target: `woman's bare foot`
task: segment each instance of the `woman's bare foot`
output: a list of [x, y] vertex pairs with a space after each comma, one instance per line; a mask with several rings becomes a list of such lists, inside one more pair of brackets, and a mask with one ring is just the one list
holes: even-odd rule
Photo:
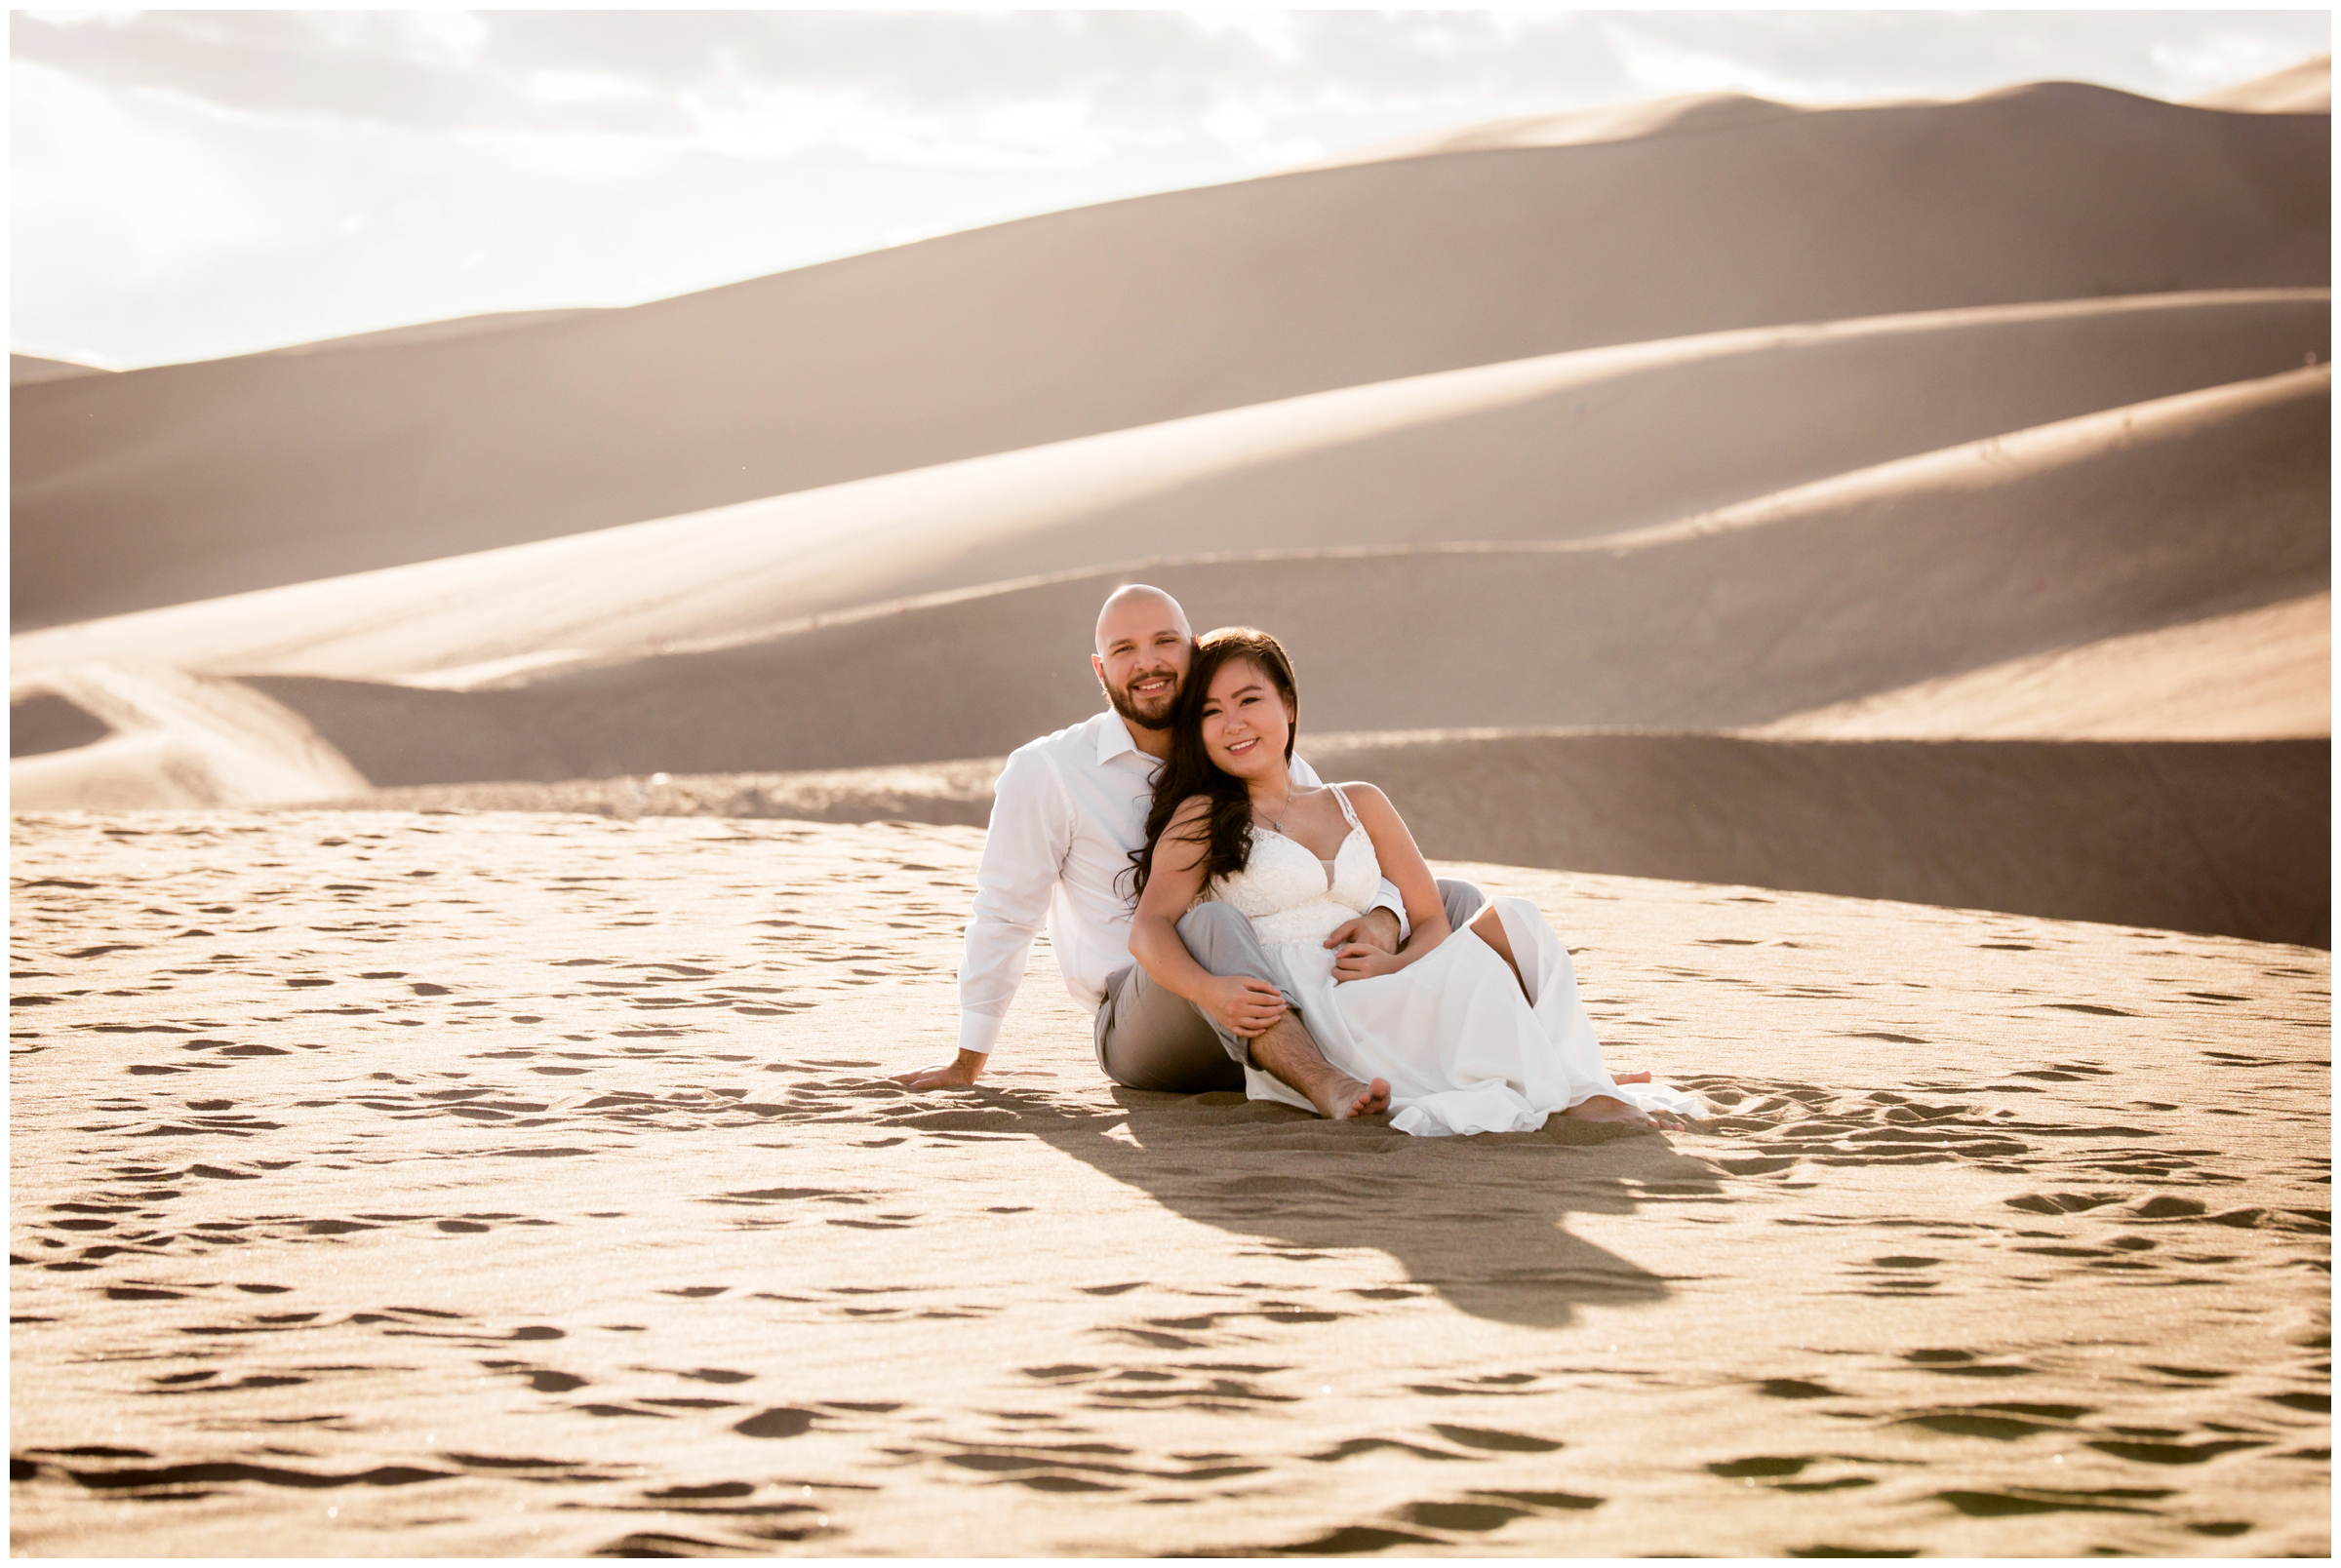
[[[1645, 1118], [1660, 1131], [1677, 1131], [1689, 1130], [1693, 1124], [1690, 1120], [1670, 1112], [1659, 1111], [1645, 1114]], [[1613, 1081], [1620, 1084], [1631, 1083], [1647, 1083], [1653, 1081], [1653, 1074], [1647, 1069], [1613, 1075]]]
[[1636, 1124], [1653, 1133], [1674, 1122], [1670, 1117], [1662, 1122], [1627, 1102], [1606, 1095], [1595, 1095], [1562, 1113], [1566, 1117], [1583, 1120]]
[[1329, 1119], [1339, 1120], [1376, 1114], [1387, 1110], [1390, 1090], [1387, 1080], [1376, 1078], [1369, 1085], [1336, 1072], [1329, 1074], [1318, 1082], [1309, 1095], [1321, 1115]]
[[1329, 1064], [1295, 1016], [1289, 1014], [1252, 1041], [1249, 1052], [1251, 1064], [1300, 1092], [1327, 1119], [1341, 1120], [1382, 1112], [1388, 1108], [1389, 1083], [1377, 1078], [1369, 1084], [1360, 1082]]

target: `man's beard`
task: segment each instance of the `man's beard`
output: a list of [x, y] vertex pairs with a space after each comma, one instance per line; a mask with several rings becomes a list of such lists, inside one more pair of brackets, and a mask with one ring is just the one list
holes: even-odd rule
[[1129, 723], [1153, 731], [1162, 731], [1172, 727], [1180, 686], [1178, 679], [1173, 677], [1170, 690], [1165, 694], [1161, 715], [1149, 717], [1139, 712], [1125, 691], [1106, 686], [1110, 707]]

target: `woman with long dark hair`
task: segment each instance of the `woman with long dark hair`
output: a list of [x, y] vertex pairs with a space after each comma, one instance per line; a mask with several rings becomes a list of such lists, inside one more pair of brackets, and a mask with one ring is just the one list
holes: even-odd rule
[[[1290, 658], [1274, 637], [1251, 628], [1221, 628], [1199, 639], [1172, 728], [1170, 753], [1156, 782], [1144, 845], [1134, 854], [1137, 902], [1129, 949], [1156, 983], [1193, 1001], [1221, 980], [1195, 963], [1175, 924], [1202, 898], [1221, 898], [1249, 918], [1276, 973], [1264, 977], [1299, 999], [1302, 1019], [1329, 1063], [1360, 1080], [1388, 1079], [1393, 1126], [1421, 1135], [1537, 1129], [1552, 1115], [1657, 1125], [1706, 1114], [1696, 1097], [1635, 1075], [1623, 1081], [1609, 1075], [1578, 995], [1569, 954], [1533, 903], [1499, 896], [1459, 930], [1451, 927], [1427, 865], [1395, 808], [1371, 784], [1296, 786], [1290, 769], [1299, 703]], [[1328, 952], [1328, 934], [1370, 905], [1384, 877], [1400, 889], [1412, 934], [1394, 956], [1358, 944]], [[1294, 1088], [1248, 1065], [1249, 1093], [1315, 1110]]]

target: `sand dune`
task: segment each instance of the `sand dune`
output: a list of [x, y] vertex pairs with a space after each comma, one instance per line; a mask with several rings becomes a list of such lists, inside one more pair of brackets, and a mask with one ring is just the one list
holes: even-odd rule
[[502, 780], [456, 784], [395, 786], [314, 803], [315, 809], [526, 812], [588, 815], [630, 821], [648, 817], [771, 818], [843, 824], [892, 822], [986, 828], [996, 782], [1007, 759], [998, 757], [895, 766], [772, 772], [623, 775], [554, 780]]
[[2317, 116], [2225, 114], [2052, 83], [1960, 102], [1806, 111], [1704, 134], [1399, 159], [1120, 202], [958, 234], [650, 305], [496, 332], [320, 354], [262, 356], [31, 385], [14, 400], [14, 608], [19, 625], [45, 624], [541, 538], [1318, 391], [1567, 350], [1758, 326], [2086, 296], [2227, 288], [2329, 286], [2329, 125]]
[[600, 315], [597, 307], [563, 308], [494, 312], [384, 329], [260, 351], [268, 357], [301, 356], [363, 349], [405, 346], [457, 338], [466, 338]]
[[12, 809], [34, 810], [175, 807], [327, 799], [366, 787], [364, 777], [295, 714], [243, 684], [161, 667], [134, 670], [99, 665], [55, 669], [12, 686], [10, 791]]
[[2331, 62], [2328, 55], [2251, 81], [2223, 89], [2191, 100], [2195, 106], [2227, 110], [2272, 113], [2330, 113], [2331, 104]]
[[1469, 866], [1444, 868], [1534, 899], [1568, 936], [1608, 1055], [1696, 1085], [1726, 1115], [1674, 1138], [1420, 1140], [1234, 1099], [1114, 1091], [1091, 1061], [1086, 1023], [1038, 960], [981, 1088], [916, 1097], [879, 1076], [946, 1048], [952, 967], [979, 840], [973, 830], [347, 813], [199, 813], [17, 819], [11, 1107], [11, 1545], [32, 1555], [749, 1553], [1738, 1555], [2323, 1554], [2329, 1550], [2329, 958], [2297, 948], [1731, 888]]
[[1304, 729], [1599, 726], [1736, 727], [2062, 647], [2301, 598], [2329, 585], [2328, 366], [1903, 460], [1634, 535], [1550, 544], [1422, 547], [1160, 561], [1122, 570], [1075, 572], [816, 620], [784, 633], [541, 677], [496, 689], [444, 691], [303, 677], [253, 676], [250, 683], [298, 713], [375, 784], [822, 768], [998, 755], [1095, 709], [1086, 640], [1097, 604], [1115, 582], [1136, 576], [1178, 594], [1199, 624], [1264, 623], [1290, 642], [1302, 674]]
[[[2014, 732], [2054, 736], [2066, 721], [2169, 741], [2218, 719], [2228, 734], [2263, 733], [2220, 702], [2256, 701], [2261, 724], [2296, 725], [2328, 625], [2327, 369], [2111, 412], [1886, 466], [1634, 535], [1556, 545], [1365, 551], [1151, 563], [1143, 570], [1210, 619], [1268, 621], [1300, 659], [1304, 733], [1435, 726], [1438, 736], [1310, 740], [1319, 764], [1391, 788], [1437, 855], [1792, 887], [2312, 942], [2329, 937], [2323, 853], [2330, 771], [2323, 743], [2142, 746], [1957, 742], [1835, 745], [1700, 735], [1454, 735], [1454, 725], [1799, 724], [1825, 733], [1849, 686], [1950, 736], [1994, 715]], [[986, 764], [789, 778], [698, 777], [995, 755], [1095, 707], [1078, 637], [1115, 573], [1079, 572], [830, 619], [779, 636], [463, 691], [278, 676], [249, 677], [378, 786], [491, 783], [492, 788], [397, 794], [400, 804], [983, 821]], [[1056, 656], [1038, 644], [1048, 627], [1068, 629]], [[1939, 683], [1913, 697], [1911, 671]]]
[[10, 385], [14, 387], [83, 376], [112, 373], [100, 368], [68, 361], [12, 352], [10, 356]]
[[[2329, 744], [2323, 741], [2158, 742], [1819, 740], [1694, 733], [1522, 731], [1486, 729], [1305, 736], [1303, 754], [1329, 777], [1371, 781], [1392, 796], [1425, 853], [1439, 858], [1784, 888], [2329, 946]], [[985, 826], [1003, 758], [908, 766], [771, 773], [655, 775], [402, 787], [323, 804], [349, 808], [571, 812], [620, 818], [697, 816]]]
[[[1628, 536], [1553, 544], [1305, 553], [1153, 563], [1143, 569], [1210, 620], [1259, 619], [1289, 638], [1301, 663], [1306, 732], [1479, 726], [1779, 725], [1787, 734], [2006, 732], [2059, 739], [2067, 728], [2152, 738], [2299, 733], [2329, 629], [2325, 368], [2134, 407], [1899, 462]], [[54, 751], [12, 764], [21, 805], [345, 799], [378, 787], [488, 783], [494, 788], [392, 797], [404, 804], [983, 822], [992, 769], [961, 762], [941, 774], [808, 778], [800, 770], [992, 756], [1094, 709], [1081, 640], [1095, 604], [1119, 573], [1091, 571], [921, 600], [735, 644], [571, 671], [504, 670], [502, 687], [465, 691], [268, 675], [203, 685], [250, 698], [251, 736], [225, 707], [111, 713], [116, 738], [84, 746], [53, 711]], [[1797, 887], [2314, 942], [2326, 932], [2323, 856], [2311, 853], [2329, 799], [2321, 747], [1784, 746], [1713, 737], [1636, 735], [1386, 749], [1346, 768], [1397, 791], [1434, 854]], [[25, 687], [104, 702], [104, 665]], [[1438, 782], [1443, 769], [1479, 786], [1468, 800]], [[189, 757], [271, 759], [264, 768]]]
[[624, 655], [907, 595], [1159, 555], [1223, 550], [1581, 537], [1663, 521], [1907, 455], [2119, 405], [2329, 360], [2329, 291], [2271, 291], [1999, 307], [1721, 334], [1562, 355], [1336, 391], [593, 533], [76, 625], [13, 640], [17, 668], [103, 660], [479, 685], [579, 659]]
[[2331, 596], [2328, 592], [2260, 608], [2057, 650], [1792, 716], [1765, 727], [1771, 735], [1850, 738], [1889, 737], [2233, 739], [2330, 735]]
[[1336, 168], [1397, 159], [1465, 152], [1562, 146], [1729, 130], [1805, 112], [1795, 105], [1737, 93], [1706, 93], [1631, 101], [1574, 110], [1514, 117], [1395, 138], [1354, 149], [1306, 165], [1311, 169]]
[[[1377, 142], [1307, 166], [1319, 168], [1457, 152], [1567, 145], [1673, 135], [1692, 135], [1729, 129], [1803, 112], [1798, 106], [1738, 93], [1705, 93], [1631, 101], [1554, 113], [1520, 116]], [[2330, 59], [2322, 58], [2187, 100], [2194, 107], [2260, 112], [2330, 113]]]
[[1784, 888], [2329, 946], [2330, 758], [2328, 742], [2149, 743], [1981, 741], [1779, 741], [1722, 735], [1432, 733], [1320, 738], [1308, 755], [1329, 776], [1367, 778], [1387, 790], [1416, 827], [1427, 853], [1447, 858]]

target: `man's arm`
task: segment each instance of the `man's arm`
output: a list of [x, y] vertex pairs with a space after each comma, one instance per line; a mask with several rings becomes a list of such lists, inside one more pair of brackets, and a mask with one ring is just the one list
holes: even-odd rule
[[1071, 842], [1071, 804], [1045, 757], [1021, 751], [1012, 757], [998, 781], [959, 970], [959, 1048], [952, 1062], [893, 1076], [914, 1090], [972, 1084], [986, 1066], [1020, 981], [1034, 937], [1047, 917], [1051, 896]]
[[1398, 889], [1386, 879], [1382, 882], [1379, 903], [1369, 912], [1336, 927], [1325, 940], [1325, 948], [1341, 950], [1333, 964], [1335, 982], [1369, 977], [1382, 971], [1354, 951], [1361, 946], [1381, 955], [1397, 956], [1411, 936]]
[[[1409, 934], [1403, 897], [1395, 884], [1385, 878], [1380, 883], [1375, 905], [1360, 918], [1343, 923], [1328, 936], [1323, 946], [1333, 950], [1354, 943], [1363, 943], [1385, 954], [1396, 955]], [[1323, 782], [1307, 760], [1295, 755], [1289, 765], [1293, 783], [1305, 787], [1321, 787]], [[1337, 964], [1336, 978], [1350, 978], [1341, 974]]]
[[1438, 947], [1451, 931], [1435, 882], [1410, 834], [1381, 792], [1369, 784], [1354, 783], [1348, 786], [1359, 820], [1372, 841], [1376, 856], [1386, 872], [1394, 873], [1407, 904], [1412, 929], [1406, 944], [1392, 954], [1352, 944], [1336, 957], [1334, 971], [1336, 980], [1361, 979], [1401, 969]]

